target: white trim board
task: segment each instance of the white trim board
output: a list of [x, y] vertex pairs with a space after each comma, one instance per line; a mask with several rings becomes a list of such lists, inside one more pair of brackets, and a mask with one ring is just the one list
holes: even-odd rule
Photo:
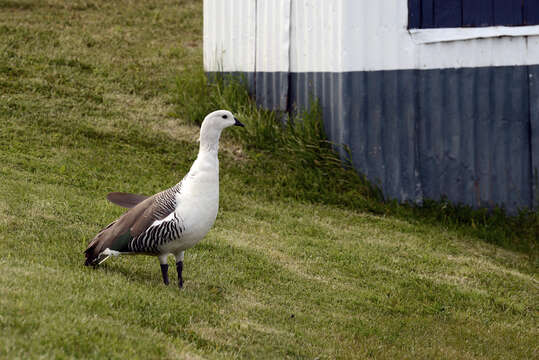
[[501, 26], [466, 28], [442, 28], [420, 29], [409, 29], [408, 31], [414, 41], [419, 44], [425, 44], [441, 42], [468, 40], [486, 38], [492, 38], [506, 36], [512, 37], [519, 36], [530, 36], [539, 35], [539, 25], [532, 26], [515, 26], [511, 27]]

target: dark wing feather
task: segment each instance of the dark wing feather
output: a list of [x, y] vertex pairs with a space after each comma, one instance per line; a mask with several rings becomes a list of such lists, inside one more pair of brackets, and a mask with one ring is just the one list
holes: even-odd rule
[[149, 196], [128, 193], [118, 192], [112, 192], [107, 195], [107, 199], [111, 202], [122, 207], [127, 208], [132, 208], [141, 202], [147, 199]]
[[89, 244], [85, 252], [86, 258], [85, 265], [95, 265], [101, 252], [108, 248], [120, 251], [125, 249], [117, 249], [115, 242], [119, 239], [123, 239], [127, 234], [130, 238], [132, 235], [130, 230], [132, 226], [153, 203], [155, 197], [152, 197], [147, 199], [130, 209], [119, 218], [99, 232]]
[[103, 251], [108, 248], [119, 251], [128, 251], [125, 247], [127, 244], [126, 238], [130, 239], [135, 237], [146, 231], [151, 224], [156, 220], [162, 220], [172, 212], [175, 208], [175, 198], [174, 193], [178, 190], [174, 187], [147, 198], [131, 208], [119, 218], [100, 231], [89, 244], [85, 252], [86, 258], [85, 265], [95, 265], [98, 261], [99, 254]]

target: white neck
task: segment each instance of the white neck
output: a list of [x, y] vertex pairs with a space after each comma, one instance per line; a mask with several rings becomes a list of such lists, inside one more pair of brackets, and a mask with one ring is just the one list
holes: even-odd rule
[[206, 172], [218, 174], [219, 170], [218, 152], [219, 146], [219, 141], [221, 130], [206, 126], [205, 127], [203, 122], [200, 134], [199, 152], [196, 160], [192, 168], [196, 169], [194, 173]]
[[199, 147], [199, 154], [204, 153], [212, 153], [217, 154], [219, 149], [219, 142], [203, 142], [201, 139]]
[[[184, 181], [184, 186], [186, 185], [185, 180], [189, 183], [215, 183], [218, 187], [219, 169], [219, 162], [217, 149], [218, 143], [211, 146], [201, 142], [200, 149], [196, 159], [192, 165], [188, 174], [182, 181]], [[203, 192], [207, 191], [207, 187], [204, 187]], [[195, 193], [195, 190], [191, 190], [192, 193]]]
[[202, 125], [200, 135], [200, 141], [199, 152], [213, 152], [217, 153], [219, 148], [219, 141], [222, 129], [214, 128], [215, 127], [206, 126], [205, 121]]

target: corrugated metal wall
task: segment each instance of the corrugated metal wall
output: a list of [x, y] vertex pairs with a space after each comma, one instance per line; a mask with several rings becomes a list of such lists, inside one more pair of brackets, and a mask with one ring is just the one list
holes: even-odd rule
[[[249, 18], [241, 18], [246, 24], [223, 31], [248, 31], [239, 38], [256, 39], [248, 44], [254, 57], [242, 62], [235, 60], [237, 42], [227, 42], [227, 36], [219, 33], [205, 49], [205, 65], [208, 72], [223, 70], [247, 75], [251, 89], [258, 102], [267, 108], [285, 110], [306, 107], [313, 96], [319, 99], [328, 136], [331, 141], [350, 145], [355, 167], [380, 186], [387, 197], [404, 201], [421, 202], [424, 198], [439, 199], [443, 196], [454, 202], [486, 207], [502, 204], [511, 212], [539, 201], [539, 73], [539, 46], [539, 37], [494, 38], [424, 45], [415, 44], [406, 30], [407, 20], [406, 1], [382, 0], [376, 2], [296, 0], [252, 0], [255, 24]], [[224, 53], [226, 66], [217, 70], [206, 57], [213, 48], [227, 48]], [[205, 39], [214, 28], [205, 24]], [[236, 8], [236, 2], [226, 2], [229, 8]], [[224, 2], [205, 0], [219, 6]], [[216, 19], [213, 8], [208, 16]], [[239, 19], [239, 15], [231, 14], [231, 19]], [[237, 39], [238, 33], [227, 35]]]

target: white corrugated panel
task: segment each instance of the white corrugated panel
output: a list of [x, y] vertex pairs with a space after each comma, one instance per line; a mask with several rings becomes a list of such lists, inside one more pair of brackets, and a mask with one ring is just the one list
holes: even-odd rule
[[256, 16], [256, 0], [236, 0], [232, 1], [218, 0], [204, 0], [203, 42], [204, 64], [205, 71], [221, 71], [232, 72], [236, 71], [249, 72], [255, 72]]
[[534, 36], [532, 37], [528, 37], [527, 40], [528, 56], [529, 54], [530, 59], [538, 59], [539, 57], [539, 36]]
[[291, 0], [256, 0], [257, 6], [256, 53], [256, 71], [273, 72], [289, 72], [289, 67], [290, 26], [290, 14]]
[[291, 42], [290, 57], [291, 71], [295, 72], [302, 71], [327, 71], [325, 69], [338, 69], [342, 68], [343, 60], [347, 55], [344, 51], [343, 46], [343, 30], [342, 26], [343, 8], [343, 1], [297, 0], [292, 0], [291, 28]]

